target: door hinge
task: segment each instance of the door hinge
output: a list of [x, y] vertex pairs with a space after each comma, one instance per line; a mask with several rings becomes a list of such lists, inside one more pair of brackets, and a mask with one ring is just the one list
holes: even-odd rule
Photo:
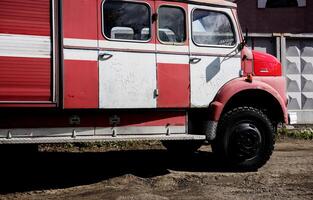
[[156, 13], [152, 14], [152, 23], [156, 21], [157, 21], [158, 17], [158, 15], [159, 14]]
[[154, 91], [154, 96], [156, 99], [159, 95], [159, 91], [160, 90], [156, 89]]

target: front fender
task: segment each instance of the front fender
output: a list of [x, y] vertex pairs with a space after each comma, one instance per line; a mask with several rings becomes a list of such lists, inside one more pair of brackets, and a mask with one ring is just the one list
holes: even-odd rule
[[245, 77], [241, 77], [233, 80], [224, 85], [219, 91], [212, 102], [209, 107], [210, 113], [210, 119], [214, 121], [218, 121], [219, 120], [225, 106], [233, 96], [239, 93], [244, 91], [253, 89], [254, 90], [259, 90], [264, 91], [271, 95], [276, 99], [280, 106], [283, 114], [284, 122], [288, 124], [288, 114], [286, 106], [287, 102], [285, 90], [285, 79], [282, 77], [253, 77], [252, 82], [248, 82]]

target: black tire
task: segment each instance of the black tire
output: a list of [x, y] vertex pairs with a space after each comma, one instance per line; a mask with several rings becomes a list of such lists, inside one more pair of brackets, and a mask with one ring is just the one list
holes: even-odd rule
[[178, 140], [176, 141], [162, 141], [163, 146], [171, 153], [180, 154], [190, 154], [195, 152], [196, 151], [203, 145], [204, 141], [200, 140], [195, 141], [187, 140]]
[[221, 160], [228, 164], [228, 166], [234, 167], [239, 170], [250, 171], [254, 171], [263, 166], [269, 159], [273, 151], [275, 142], [275, 133], [273, 125], [267, 116], [259, 109], [252, 107], [238, 107], [229, 111], [223, 115], [218, 125], [217, 136], [212, 145], [212, 150], [217, 156]]

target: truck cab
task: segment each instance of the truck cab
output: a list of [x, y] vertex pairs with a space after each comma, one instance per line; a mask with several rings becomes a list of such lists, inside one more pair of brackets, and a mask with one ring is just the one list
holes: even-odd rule
[[[234, 166], [249, 170], [258, 168], [265, 164], [273, 151], [276, 128], [279, 123], [288, 123], [288, 119], [285, 80], [282, 76], [281, 65], [277, 59], [272, 56], [249, 50], [243, 38], [236, 11], [236, 4], [221, 0], [195, 0], [191, 1], [177, 0], [46, 0], [21, 2], [17, 0], [0, 2], [0, 7], [5, 11], [1, 13], [0, 26], [0, 144], [79, 142], [133, 140], [161, 140], [168, 150], [183, 153], [195, 151], [206, 141], [211, 143], [213, 151], [223, 159]], [[10, 15], [13, 11], [16, 15]]]

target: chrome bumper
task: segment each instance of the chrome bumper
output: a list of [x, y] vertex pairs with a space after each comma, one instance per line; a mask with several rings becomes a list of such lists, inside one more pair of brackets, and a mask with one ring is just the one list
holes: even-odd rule
[[288, 112], [288, 116], [289, 124], [297, 124], [297, 113], [295, 112]]

